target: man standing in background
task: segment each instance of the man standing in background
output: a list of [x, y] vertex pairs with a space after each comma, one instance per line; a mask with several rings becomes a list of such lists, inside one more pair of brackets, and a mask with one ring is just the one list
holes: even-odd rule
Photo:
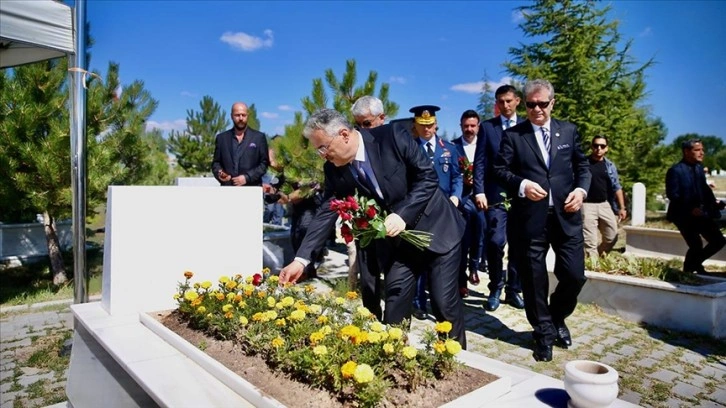
[[242, 102], [237, 102], [232, 105], [231, 116], [233, 123], [233, 128], [216, 135], [215, 148], [212, 165], [212, 173], [222, 186], [261, 186], [263, 177], [267, 170], [269, 163], [269, 156], [266, 136], [261, 132], [247, 127], [248, 115], [248, 106]]

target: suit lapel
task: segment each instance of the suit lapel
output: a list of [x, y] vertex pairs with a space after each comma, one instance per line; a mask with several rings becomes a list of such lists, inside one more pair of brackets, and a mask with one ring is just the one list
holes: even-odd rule
[[[388, 197], [389, 195], [385, 188], [388, 184], [381, 181], [388, 178], [387, 174], [381, 158], [378, 144], [374, 143], [372, 136], [366, 132], [361, 132], [362, 138], [365, 148], [367, 158], [370, 162], [370, 165], [380, 189], [384, 197]], [[372, 196], [378, 196], [374, 191]]]
[[541, 165], [545, 168], [547, 168], [546, 162], [542, 154], [536, 138], [539, 137], [535, 133], [531, 123], [529, 123], [530, 132], [523, 134], [523, 137], [539, 161]]
[[560, 134], [560, 128], [559, 123], [555, 120], [551, 118], [550, 125], [551, 128], [550, 133], [550, 166], [551, 168], [556, 156], [558, 151], [557, 146], [559, 144]]

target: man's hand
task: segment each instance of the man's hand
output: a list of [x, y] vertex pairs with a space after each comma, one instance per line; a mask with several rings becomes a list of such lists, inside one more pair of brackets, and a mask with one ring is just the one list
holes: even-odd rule
[[627, 215], [627, 211], [623, 208], [622, 207], [619, 211], [618, 217], [619, 221], [622, 221], [626, 219]]
[[565, 212], [570, 212], [570, 213], [578, 211], [581, 207], [584, 199], [584, 196], [581, 190], [577, 189], [568, 194], [566, 199], [564, 208]]
[[476, 194], [475, 197], [475, 203], [478, 209], [487, 210], [488, 208], [488, 203], [485, 194]]
[[[525, 197], [533, 201], [539, 201], [547, 197], [548, 193], [537, 183], [532, 181], [528, 181], [524, 188]], [[571, 192], [570, 196], [573, 194]]]
[[384, 222], [384, 225], [386, 229], [386, 235], [390, 237], [394, 237], [398, 235], [405, 230], [405, 223], [401, 217], [394, 213], [390, 213], [386, 218]]
[[304, 272], [305, 266], [301, 263], [297, 261], [293, 261], [281, 270], [279, 276], [279, 284], [284, 284], [289, 282], [295, 284]]
[[452, 196], [451, 195], [450, 200], [458, 209], [459, 204], [459, 200], [458, 197], [454, 196]]
[[231, 178], [232, 177], [223, 170], [219, 170], [218, 175], [220, 181], [224, 182], [228, 182]]
[[232, 181], [233, 185], [238, 186], [242, 186], [247, 184], [247, 181], [245, 176], [244, 175], [240, 175], [233, 178], [232, 177]]

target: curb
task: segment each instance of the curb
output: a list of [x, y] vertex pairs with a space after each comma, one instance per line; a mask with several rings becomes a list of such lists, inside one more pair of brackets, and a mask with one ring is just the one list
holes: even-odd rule
[[[3, 307], [0, 307], [0, 314], [5, 313], [28, 310], [39, 309], [44, 307], [57, 305], [72, 304], [74, 303], [74, 299], [60, 299], [62, 300], [57, 300], [38, 303], [26, 305], [19, 305]], [[101, 301], [101, 295], [94, 295], [89, 297], [89, 302]]]

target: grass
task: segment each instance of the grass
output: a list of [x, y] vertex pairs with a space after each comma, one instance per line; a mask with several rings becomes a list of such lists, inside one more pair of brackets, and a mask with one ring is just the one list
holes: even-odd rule
[[[664, 260], [663, 259], [634, 257], [628, 256], [614, 252], [608, 254], [597, 259], [586, 258], [585, 266], [586, 270], [611, 274], [618, 275], [634, 276], [640, 278], [649, 278], [674, 283], [680, 283], [694, 285], [698, 285], [711, 282], [704, 281], [700, 276], [693, 274], [686, 274], [682, 272], [682, 261], [678, 259]], [[720, 271], [726, 268], [716, 267], [709, 267], [710, 270], [716, 268]]]

